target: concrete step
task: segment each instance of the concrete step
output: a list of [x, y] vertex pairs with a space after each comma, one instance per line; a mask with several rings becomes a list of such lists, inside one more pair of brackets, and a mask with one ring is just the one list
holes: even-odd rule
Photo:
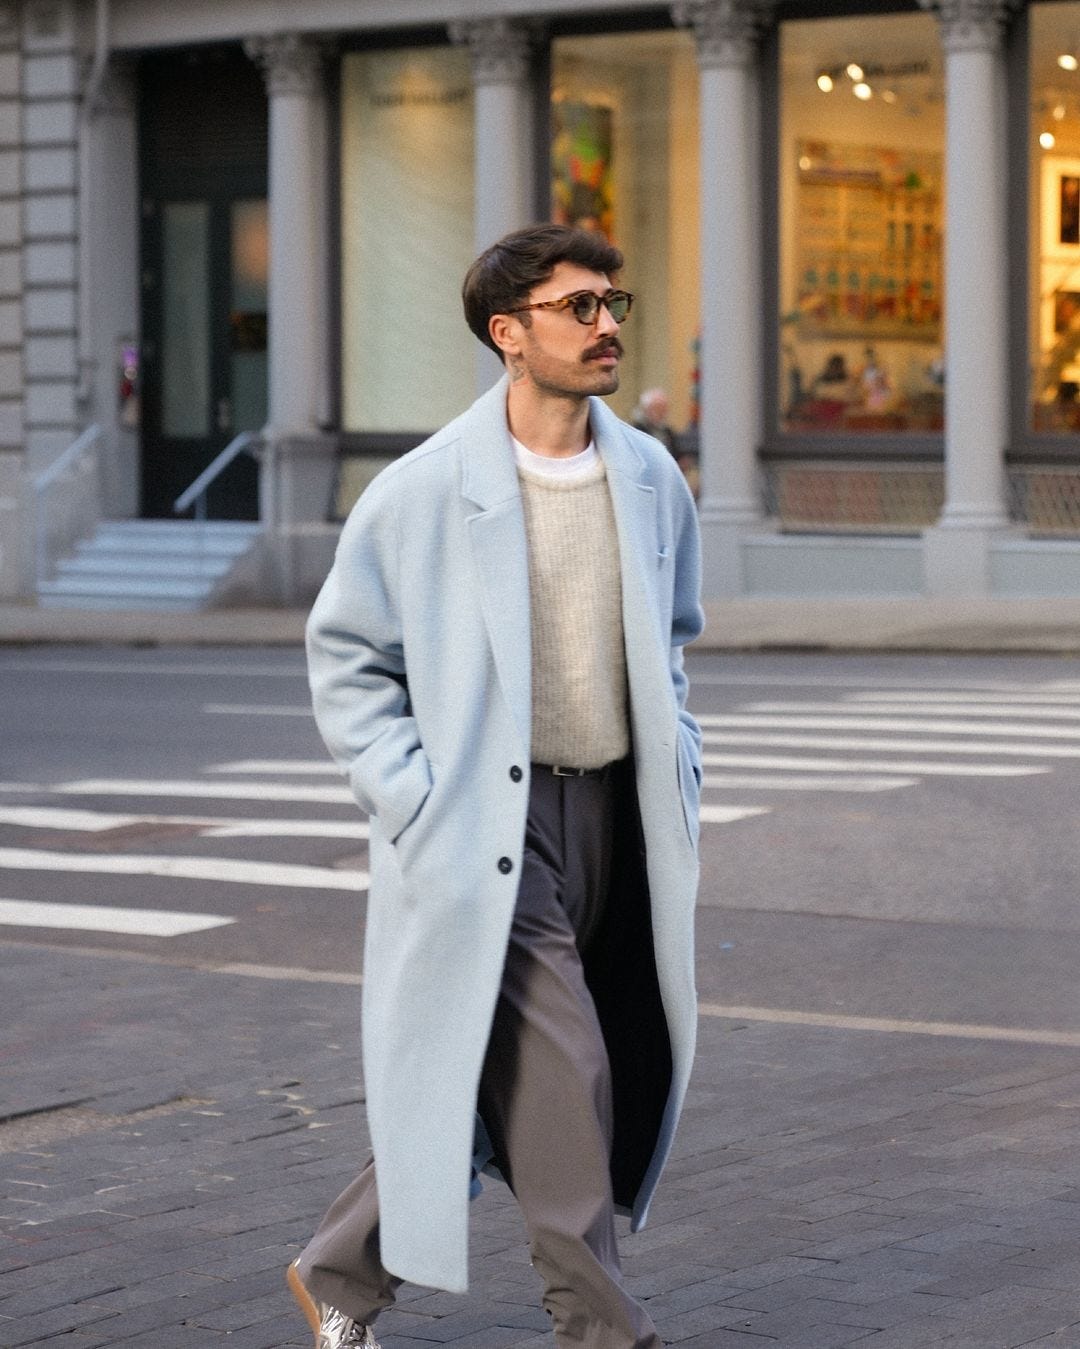
[[153, 553], [135, 555], [102, 549], [82, 549], [73, 556], [59, 561], [55, 569], [56, 578], [70, 576], [133, 577], [139, 579], [184, 577], [183, 578], [219, 578], [227, 573], [236, 557], [242, 555], [242, 551], [203, 556], [180, 553], [164, 555]]
[[38, 586], [39, 603], [44, 607], [81, 609], [193, 611], [207, 607], [214, 592], [260, 535], [260, 525], [242, 522], [138, 521], [103, 522], [92, 537], [80, 542], [72, 556], [59, 560], [54, 577]]

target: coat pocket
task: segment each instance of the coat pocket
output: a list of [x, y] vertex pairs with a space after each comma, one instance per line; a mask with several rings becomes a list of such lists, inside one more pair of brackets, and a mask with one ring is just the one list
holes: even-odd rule
[[676, 739], [676, 765], [681, 804], [684, 822], [689, 841], [696, 851], [698, 847], [700, 828], [700, 780], [695, 768], [691, 752], [687, 745], [685, 737], [680, 730]]

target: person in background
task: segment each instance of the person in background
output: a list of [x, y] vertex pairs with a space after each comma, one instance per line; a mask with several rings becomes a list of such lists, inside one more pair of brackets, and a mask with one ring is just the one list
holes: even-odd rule
[[698, 494], [698, 462], [696, 454], [680, 446], [677, 434], [668, 422], [670, 407], [668, 396], [663, 388], [655, 387], [646, 390], [642, 393], [632, 415], [632, 425], [659, 440], [666, 448], [679, 465], [696, 500]]

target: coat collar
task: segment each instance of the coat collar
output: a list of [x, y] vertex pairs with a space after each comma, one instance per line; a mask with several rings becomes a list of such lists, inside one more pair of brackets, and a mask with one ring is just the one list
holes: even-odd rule
[[[509, 380], [505, 374], [464, 413], [460, 420], [460, 438], [463, 445], [461, 490], [464, 497], [483, 509], [488, 509], [521, 494], [506, 411]], [[641, 477], [645, 462], [623, 430], [622, 424], [600, 398], [592, 396], [589, 400], [589, 426], [606, 469], [637, 481]]]

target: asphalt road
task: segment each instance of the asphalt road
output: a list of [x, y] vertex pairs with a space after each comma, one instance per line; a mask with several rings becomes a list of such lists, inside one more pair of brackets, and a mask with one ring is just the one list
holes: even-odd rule
[[[871, 1016], [1080, 1031], [1080, 902], [1080, 662], [1053, 658], [702, 655], [691, 659], [692, 707], [704, 719], [708, 758], [700, 904], [700, 990], [704, 1002], [830, 1015]], [[302, 655], [296, 650], [24, 649], [0, 651], [0, 900], [206, 914], [231, 922], [175, 936], [0, 924], [0, 940], [122, 949], [177, 961], [238, 962], [354, 974], [358, 971], [366, 852], [361, 823], [308, 715]], [[151, 874], [185, 867], [193, 874]]]
[[[699, 948], [700, 1058], [674, 1160], [649, 1228], [623, 1242], [632, 1289], [654, 1310], [666, 1342], [694, 1349], [860, 1344], [882, 1349], [1080, 1344], [1078, 1111], [1080, 1043], [1077, 788], [1080, 765], [1080, 661], [1054, 658], [701, 655], [691, 659], [692, 703], [707, 735]], [[173, 1346], [291, 1349], [311, 1343], [283, 1291], [281, 1273], [328, 1202], [351, 1176], [364, 1141], [357, 1029], [366, 857], [364, 825], [320, 743], [308, 710], [302, 655], [297, 649], [213, 650], [0, 648], [0, 976], [5, 1012], [0, 1054], [0, 1345]], [[379, 1326], [385, 1349], [439, 1342], [538, 1349], [549, 1344], [512, 1200], [495, 1186], [476, 1205], [476, 1278], [465, 1300], [411, 1290]]]

